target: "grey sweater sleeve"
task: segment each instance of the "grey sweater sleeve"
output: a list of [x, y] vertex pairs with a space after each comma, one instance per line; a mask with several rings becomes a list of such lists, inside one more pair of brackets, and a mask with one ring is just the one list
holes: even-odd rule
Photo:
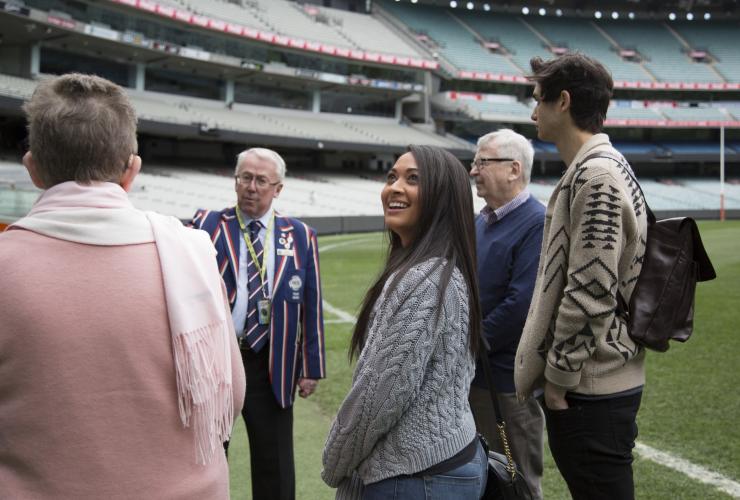
[[328, 485], [335, 487], [345, 478], [349, 476], [371, 452], [377, 443], [395, 424], [418, 392], [425, 372], [424, 368], [433, 352], [436, 338], [441, 330], [443, 321], [436, 322], [439, 271], [427, 276], [429, 267], [413, 268], [402, 278], [394, 292], [389, 296], [381, 295], [365, 346], [360, 356], [352, 388], [341, 406], [328, 436], [324, 451], [322, 477]]

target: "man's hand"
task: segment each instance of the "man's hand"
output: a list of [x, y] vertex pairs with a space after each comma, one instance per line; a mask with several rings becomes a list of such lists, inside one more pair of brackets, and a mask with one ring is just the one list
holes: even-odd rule
[[546, 408], [553, 410], [564, 410], [570, 408], [565, 398], [566, 390], [547, 381], [545, 385], [544, 396]]
[[298, 383], [299, 393], [299, 397], [306, 398], [311, 395], [315, 391], [318, 384], [318, 380], [305, 378], [299, 378]]

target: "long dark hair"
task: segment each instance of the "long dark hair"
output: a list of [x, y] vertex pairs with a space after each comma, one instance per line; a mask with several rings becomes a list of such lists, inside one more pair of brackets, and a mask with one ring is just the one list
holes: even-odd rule
[[441, 310], [445, 291], [455, 267], [459, 269], [466, 282], [469, 300], [469, 346], [473, 357], [477, 356], [479, 344], [481, 318], [476, 270], [476, 255], [474, 217], [471, 187], [467, 171], [457, 158], [442, 148], [430, 146], [411, 146], [407, 148], [414, 158], [419, 172], [419, 186], [420, 218], [417, 225], [417, 235], [407, 249], [402, 246], [400, 237], [389, 229], [388, 234], [390, 242], [385, 267], [376, 281], [369, 289], [363, 301], [353, 333], [349, 350], [350, 359], [358, 356], [364, 345], [370, 314], [386, 282], [392, 274], [397, 273], [389, 287], [389, 293], [395, 288], [400, 280], [411, 267], [431, 258], [439, 257], [437, 266], [443, 265], [437, 311]]

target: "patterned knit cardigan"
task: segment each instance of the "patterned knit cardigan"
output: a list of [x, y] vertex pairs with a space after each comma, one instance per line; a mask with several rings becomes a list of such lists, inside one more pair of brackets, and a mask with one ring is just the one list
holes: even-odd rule
[[585, 157], [595, 152], [607, 152], [614, 157], [623, 158], [611, 145], [606, 134], [596, 134], [584, 144], [556, 186], [547, 207], [543, 243], [534, 294], [516, 357], [515, 382], [518, 395], [523, 398], [544, 385], [545, 378], [553, 384], [581, 394], [597, 395], [618, 393], [644, 384], [644, 351], [630, 339], [623, 316], [616, 313], [616, 294], [618, 289], [628, 301], [641, 268], [645, 250], [647, 223], [643, 197], [626, 168], [611, 160], [598, 158], [582, 163]]

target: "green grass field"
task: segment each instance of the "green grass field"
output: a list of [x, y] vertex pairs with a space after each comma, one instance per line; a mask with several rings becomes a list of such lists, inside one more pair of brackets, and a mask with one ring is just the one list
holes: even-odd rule
[[[740, 320], [740, 221], [700, 223], [701, 234], [718, 275], [716, 280], [698, 285], [694, 334], [686, 345], [675, 344], [666, 354], [648, 353], [648, 379], [639, 416], [639, 442], [720, 473], [736, 481], [740, 478], [740, 430], [737, 424], [740, 413], [740, 374], [737, 363], [740, 346], [740, 336], [735, 334]], [[352, 369], [347, 360], [347, 347], [352, 325], [325, 311], [328, 378], [320, 383], [317, 394], [306, 400], [298, 400], [294, 409], [296, 454], [297, 496], [300, 500], [320, 500], [334, 498], [334, 491], [324, 485], [320, 478], [322, 448], [331, 420], [350, 385]], [[325, 300], [336, 308], [354, 315], [367, 288], [379, 270], [385, 251], [384, 237], [379, 234], [320, 237], [323, 290]], [[637, 499], [724, 499], [732, 497], [674, 470], [638, 456], [634, 465]], [[230, 450], [231, 490], [233, 499], [250, 499], [248, 447], [243, 423], [238, 420]], [[546, 449], [544, 489], [546, 499], [569, 499], [566, 487]]]

